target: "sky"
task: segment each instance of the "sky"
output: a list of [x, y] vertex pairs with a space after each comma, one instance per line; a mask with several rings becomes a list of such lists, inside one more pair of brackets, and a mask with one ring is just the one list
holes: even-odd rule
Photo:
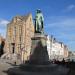
[[35, 14], [37, 9], [40, 9], [42, 11], [44, 18], [44, 27], [45, 33], [49, 35], [53, 35], [58, 41], [62, 42], [68, 46], [70, 50], [75, 51], [75, 0], [0, 0], [0, 34], [4, 37], [6, 37], [6, 28], [8, 23], [11, 22], [12, 18], [17, 15], [27, 15], [28, 13], [32, 13], [33, 19], [35, 18]]

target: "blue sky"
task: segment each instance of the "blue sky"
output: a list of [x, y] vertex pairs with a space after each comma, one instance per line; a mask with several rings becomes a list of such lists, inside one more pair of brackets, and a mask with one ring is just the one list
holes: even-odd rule
[[0, 31], [1, 35], [5, 37], [6, 35], [6, 28], [7, 24], [11, 21], [14, 16], [19, 15], [26, 15], [28, 13], [32, 13], [34, 19], [35, 15], [36, 8], [37, 9], [41, 9], [43, 13], [45, 22], [44, 23], [45, 32], [50, 35], [54, 35], [55, 38], [60, 41], [67, 45], [69, 46], [67, 47], [71, 48], [69, 49], [75, 51], [75, 0], [0, 0]]

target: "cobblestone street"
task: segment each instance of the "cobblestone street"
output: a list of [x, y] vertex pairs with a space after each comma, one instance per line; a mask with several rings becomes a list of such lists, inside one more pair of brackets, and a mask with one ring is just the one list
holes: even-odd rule
[[[16, 66], [12, 63], [14, 62], [10, 60], [0, 59], [0, 75], [8, 75], [8, 74], [7, 72], [9, 68], [11, 72], [12, 70], [13, 74], [11, 75], [14, 75], [14, 72], [21, 75], [21, 74], [24, 75], [57, 75], [55, 74], [59, 75], [60, 75], [59, 73], [62, 69], [62, 73], [65, 73], [61, 75], [74, 75], [75, 75], [75, 69], [72, 68], [74, 67], [71, 67], [69, 73], [67, 69], [61, 66], [60, 66], [58, 70], [59, 70], [59, 72], [55, 71], [55, 73], [53, 71], [49, 72], [37, 72], [23, 71], [19, 70], [21, 69], [13, 68]], [[71, 66], [70, 64], [69, 66]], [[72, 64], [72, 66], [73, 66], [73, 65]], [[58, 69], [58, 66], [57, 67]], [[10, 69], [11, 68], [13, 69]]]
[[0, 58], [0, 75], [7, 75], [6, 71], [10, 68], [14, 67], [12, 66], [13, 65], [6, 63], [10, 61], [5, 60], [1, 60]]
[[[10, 60], [8, 60], [0, 59], [0, 75], [8, 75], [8, 73], [6, 72], [9, 68], [13, 68], [14, 66], [11, 60], [11, 63]], [[56, 73], [58, 74], [56, 75], [61, 75], [59, 74], [61, 73], [57, 73], [58, 72], [56, 70], [55, 73], [51, 72], [46, 73], [48, 72], [44, 73], [46, 72], [39, 72], [41, 73], [37, 72], [27, 72], [19, 70], [18, 71], [15, 67], [13, 70], [13, 72], [17, 73], [16, 72], [19, 74], [21, 73], [23, 75], [55, 75], [57, 74]], [[59, 70], [59, 72], [60, 72], [62, 68], [62, 73], [64, 73], [65, 71], [65, 75], [67, 70], [64, 68], [60, 67]], [[10, 62], [10, 63], [9, 64], [9, 62]], [[16, 70], [16, 71], [15, 72], [15, 70]], [[23, 72], [24, 72], [24, 73], [23, 74]], [[12, 73], [12, 75], [13, 75], [13, 74]], [[62, 74], [62, 75], [63, 75], [64, 74]]]

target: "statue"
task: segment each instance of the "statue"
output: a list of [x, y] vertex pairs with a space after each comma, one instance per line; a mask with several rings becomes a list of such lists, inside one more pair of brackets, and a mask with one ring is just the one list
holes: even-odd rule
[[38, 9], [36, 12], [35, 23], [35, 33], [42, 33], [43, 35], [44, 31], [44, 25], [43, 27], [44, 23], [44, 20], [43, 15], [41, 11], [41, 10]]

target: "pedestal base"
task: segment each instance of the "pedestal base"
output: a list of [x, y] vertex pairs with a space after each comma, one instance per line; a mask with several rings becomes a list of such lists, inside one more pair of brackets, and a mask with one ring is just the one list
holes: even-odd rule
[[34, 66], [28, 65], [30, 66], [26, 65], [22, 65], [19, 67], [12, 68], [8, 70], [8, 75], [57, 75], [55, 74], [60, 75], [67, 75], [69, 71], [69, 69], [65, 68], [64, 67], [53, 64], [49, 65], [41, 65], [37, 66], [39, 65]]
[[47, 48], [47, 39], [45, 35], [39, 34], [35, 34], [34, 38], [33, 36], [31, 40], [33, 41], [32, 42], [31, 53], [29, 62], [33, 64], [39, 65], [37, 64], [42, 65], [45, 63], [48, 63], [49, 59]]

